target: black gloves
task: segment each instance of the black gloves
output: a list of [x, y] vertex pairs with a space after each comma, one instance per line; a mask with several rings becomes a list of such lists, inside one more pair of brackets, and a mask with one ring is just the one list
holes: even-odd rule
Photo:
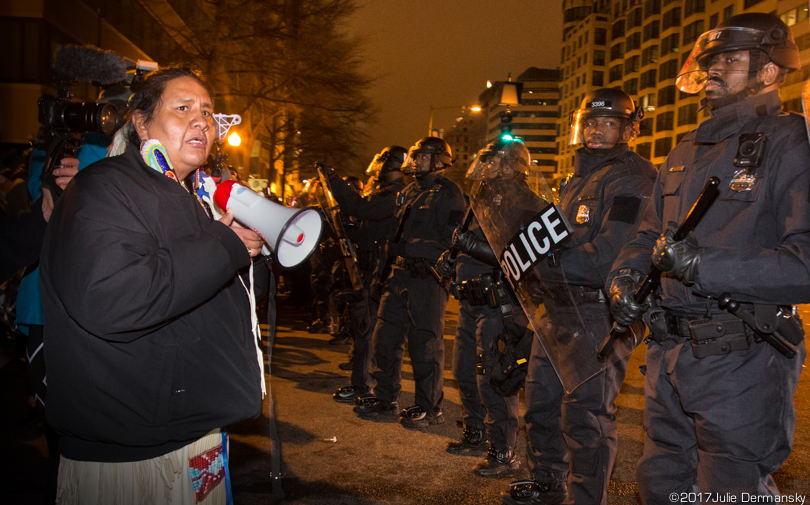
[[444, 251], [436, 264], [435, 271], [443, 278], [451, 278], [455, 276], [455, 265], [456, 261], [455, 259], [451, 259], [449, 250]]
[[478, 237], [471, 231], [462, 232], [460, 226], [455, 229], [452, 239], [452, 245], [465, 254], [482, 262], [492, 266], [499, 266], [498, 260], [488, 242]]
[[452, 245], [457, 248], [466, 255], [477, 240], [473, 232], [461, 230], [461, 226], [457, 226], [453, 233], [452, 240]]
[[643, 278], [643, 274], [637, 270], [629, 269], [623, 269], [618, 271], [618, 276], [612, 281], [609, 289], [610, 309], [615, 321], [620, 325], [624, 327], [628, 327], [640, 320], [642, 316], [648, 308], [647, 303], [637, 304], [633, 297]]
[[535, 280], [528, 281], [528, 287], [527, 291], [531, 300], [534, 305], [538, 306], [544, 303], [544, 299], [546, 294], [541, 283]]
[[686, 284], [696, 283], [701, 255], [705, 248], [699, 247], [694, 232], [689, 232], [685, 239], [676, 242], [673, 238], [678, 226], [675, 222], [669, 222], [667, 229], [658, 240], [652, 254], [652, 260], [656, 267], [663, 272], [682, 278]]

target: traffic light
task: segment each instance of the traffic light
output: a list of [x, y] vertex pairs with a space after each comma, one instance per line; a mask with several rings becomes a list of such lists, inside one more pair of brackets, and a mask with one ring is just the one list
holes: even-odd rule
[[512, 130], [510, 124], [513, 118], [512, 113], [508, 110], [501, 112], [500, 117], [501, 123], [500, 130], [501, 128], [501, 133], [502, 139], [506, 135], [511, 135]]

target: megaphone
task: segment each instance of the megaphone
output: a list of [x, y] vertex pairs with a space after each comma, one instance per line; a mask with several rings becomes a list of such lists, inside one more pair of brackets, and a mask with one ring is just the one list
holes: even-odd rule
[[314, 209], [305, 209], [289, 208], [272, 202], [260, 196], [248, 187], [229, 179], [218, 185], [214, 195], [214, 202], [223, 210], [232, 209], [236, 220], [260, 234], [275, 254], [277, 263], [283, 267], [293, 267], [306, 260], [318, 245], [322, 227], [321, 215]]

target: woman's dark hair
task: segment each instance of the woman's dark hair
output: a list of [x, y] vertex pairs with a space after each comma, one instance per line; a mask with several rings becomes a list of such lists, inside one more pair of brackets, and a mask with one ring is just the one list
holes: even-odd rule
[[[165, 67], [149, 74], [142, 83], [137, 91], [132, 97], [130, 101], [131, 110], [130, 117], [133, 112], [138, 111], [145, 117], [146, 121], [151, 120], [156, 108], [159, 103], [167, 85], [171, 81], [178, 78], [186, 77], [190, 77], [198, 81], [204, 88], [213, 101], [213, 92], [207, 83], [196, 72], [184, 67]], [[136, 146], [140, 145], [140, 139], [137, 132], [132, 127], [129, 137], [129, 141]]]

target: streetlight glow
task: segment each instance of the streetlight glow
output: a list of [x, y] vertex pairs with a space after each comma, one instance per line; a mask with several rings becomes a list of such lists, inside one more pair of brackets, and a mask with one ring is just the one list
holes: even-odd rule
[[[430, 106], [429, 125], [429, 135], [433, 135], [433, 113], [435, 110], [448, 109], [461, 109], [463, 112], [465, 109], [465, 105], [436, 107]], [[466, 109], [472, 112], [479, 112], [483, 109], [478, 105], [474, 105]]]
[[241, 137], [235, 131], [228, 136], [228, 144], [235, 147], [240, 145], [241, 143]]

